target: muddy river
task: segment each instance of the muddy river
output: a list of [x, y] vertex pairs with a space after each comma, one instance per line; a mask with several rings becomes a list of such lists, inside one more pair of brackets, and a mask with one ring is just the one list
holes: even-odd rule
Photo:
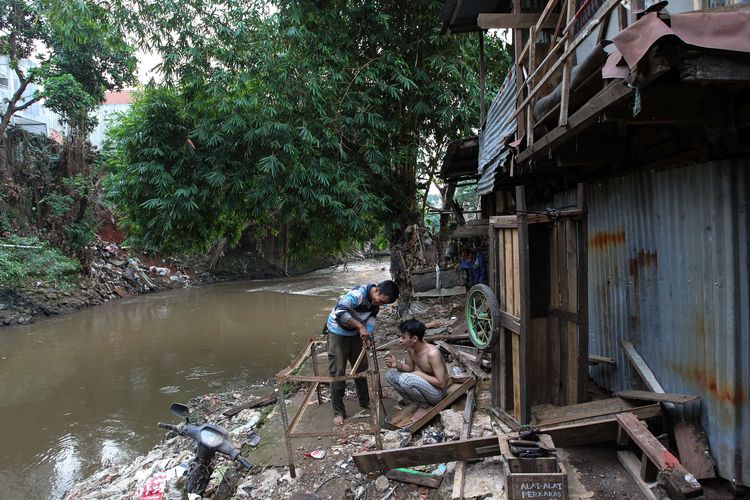
[[26, 326], [0, 329], [0, 429], [3, 436], [0, 448], [0, 499], [60, 498], [72, 484], [103, 466], [117, 464], [147, 452], [164, 435], [155, 422], [171, 418], [167, 408], [172, 401], [183, 401], [208, 392], [223, 391], [271, 377], [289, 363], [309, 337], [320, 333], [325, 317], [339, 295], [357, 284], [388, 279], [387, 259], [348, 264], [348, 269], [327, 269], [288, 279], [236, 282], [134, 297]]

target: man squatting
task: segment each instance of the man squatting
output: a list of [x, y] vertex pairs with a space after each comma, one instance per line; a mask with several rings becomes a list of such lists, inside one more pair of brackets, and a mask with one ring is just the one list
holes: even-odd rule
[[404, 361], [399, 361], [389, 352], [385, 357], [386, 364], [390, 369], [386, 375], [386, 379], [407, 403], [417, 403], [418, 407], [410, 420], [410, 424], [417, 421], [428, 412], [430, 407], [436, 404], [446, 396], [446, 390], [449, 384], [449, 377], [446, 364], [438, 348], [424, 341], [425, 327], [424, 323], [415, 319], [411, 319], [401, 323], [399, 327], [401, 334], [400, 343], [406, 350], [406, 355]]
[[[353, 366], [366, 342], [370, 341], [376, 324], [376, 318], [381, 305], [393, 303], [398, 299], [399, 289], [395, 282], [387, 280], [377, 284], [363, 285], [356, 287], [340, 298], [327, 319], [329, 373], [334, 377], [346, 375], [347, 361]], [[344, 380], [331, 383], [331, 398], [334, 414], [333, 425], [342, 425], [346, 414], [344, 398], [346, 384]], [[354, 381], [359, 404], [363, 408], [369, 408], [369, 396], [366, 379], [359, 378]], [[365, 355], [356, 373], [364, 372], [369, 366]]]

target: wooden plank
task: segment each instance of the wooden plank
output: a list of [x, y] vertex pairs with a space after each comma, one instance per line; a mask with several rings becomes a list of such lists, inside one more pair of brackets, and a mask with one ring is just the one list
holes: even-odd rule
[[520, 360], [520, 337], [517, 335], [512, 335], [512, 383], [513, 405], [512, 415], [521, 422], [524, 422], [521, 418], [521, 383]]
[[[477, 16], [477, 24], [482, 30], [493, 29], [527, 29], [537, 24], [541, 19], [539, 14], [531, 13], [484, 13]], [[541, 23], [543, 28], [553, 28], [556, 26], [552, 20], [547, 20]]]
[[664, 390], [645, 361], [638, 353], [631, 342], [622, 339], [620, 341], [625, 353], [633, 367], [650, 390], [654, 392], [662, 393], [666, 392]]
[[533, 318], [530, 322], [530, 332], [527, 370], [534, 375], [529, 379], [527, 387], [531, 404], [545, 403], [550, 401], [553, 396], [553, 388], [551, 382], [550, 369], [548, 360], [549, 356], [548, 318], [544, 317], [540, 318]]
[[418, 465], [423, 465], [496, 456], [500, 454], [498, 439], [495, 435], [491, 436], [421, 446], [366, 452], [352, 455], [359, 472], [364, 474], [368, 473]]
[[648, 401], [667, 402], [679, 404], [685, 404], [699, 399], [699, 396], [691, 395], [685, 395], [670, 393], [660, 393], [647, 391], [631, 390], [627, 390], [614, 393], [614, 396], [630, 399], [634, 399]]
[[545, 426], [554, 425], [605, 416], [613, 416], [625, 412], [637, 412], [641, 408], [656, 406], [653, 403], [649, 404], [640, 404], [630, 401], [618, 398], [610, 398], [610, 399], [594, 401], [555, 408], [540, 415], [538, 411], [535, 415], [536, 419], [534, 425], [539, 426]]
[[516, 207], [519, 220], [518, 235], [518, 307], [518, 316], [520, 320], [520, 343], [519, 347], [520, 397], [521, 406], [520, 421], [526, 423], [531, 419], [531, 391], [532, 384], [531, 379], [533, 374], [530, 368], [529, 358], [531, 350], [531, 336], [532, 332], [531, 313], [529, 254], [529, 245], [528, 220], [525, 186], [516, 186]]
[[389, 479], [405, 483], [415, 484], [435, 489], [440, 487], [443, 480], [443, 476], [436, 476], [432, 474], [405, 468], [398, 468], [386, 472], [385, 476]]
[[499, 320], [500, 326], [518, 334], [520, 333], [520, 318], [501, 310], [499, 316]]
[[387, 423], [392, 426], [403, 429], [408, 429], [412, 434], [425, 425], [441, 411], [449, 406], [460, 397], [466, 393], [469, 389], [475, 385], [475, 379], [471, 378], [460, 384], [453, 384], [448, 388], [446, 397], [435, 405], [423, 416], [414, 423], [410, 423], [411, 415], [417, 408], [413, 408], [409, 412], [407, 407], [406, 411], [397, 412], [387, 419]]
[[[575, 56], [572, 54], [564, 61], [563, 68], [561, 86], [561, 97], [558, 122], [559, 126], [566, 126], [568, 121], [568, 117], [570, 94], [570, 83], [571, 73], [574, 62], [573, 60]], [[568, 5], [566, 10], [567, 12], [567, 25], [570, 25], [575, 16], [576, 4], [576, 0], [567, 0]], [[565, 42], [565, 49], [564, 53], [568, 53], [571, 43], [569, 36]]]
[[567, 378], [567, 400], [569, 404], [579, 403], [578, 394], [578, 389], [579, 381], [578, 376], [579, 372], [578, 345], [578, 328], [576, 324], [572, 323], [566, 323], [563, 328], [566, 330], [566, 336], [568, 347]]
[[[470, 438], [473, 416], [473, 412], [475, 389], [473, 386], [467, 394], [466, 404], [463, 415], [463, 422], [460, 437], [461, 441]], [[451, 499], [463, 499], [465, 474], [465, 461], [459, 461], [456, 465]]]
[[513, 243], [513, 233], [516, 231], [507, 229], [503, 230], [504, 236], [504, 251], [505, 255], [504, 262], [504, 274], [506, 286], [505, 289], [505, 300], [506, 304], [505, 311], [513, 315], [515, 310], [514, 301], [515, 295], [514, 290], [515, 288], [513, 267], [514, 263], [513, 254], [514, 256]]
[[710, 453], [706, 435], [695, 422], [679, 422], [674, 427], [674, 433], [680, 459], [686, 469], [698, 479], [712, 479], [716, 477], [715, 465]]
[[[589, 354], [588, 357], [589, 364], [595, 365], [600, 364], [616, 365], [615, 358]], [[614, 395], [619, 395], [618, 393]]]
[[[618, 423], [615, 416], [606, 416], [577, 422], [540, 427], [540, 431], [550, 435], [557, 447], [565, 447], [586, 445], [607, 442], [615, 442], [617, 438]], [[641, 407], [636, 410], [641, 419], [649, 419], [663, 416], [660, 405], [655, 404], [645, 407]]]
[[593, 123], [602, 110], [619, 102], [632, 94], [634, 89], [625, 85], [620, 80], [614, 80], [569, 118], [567, 126], [563, 127], [557, 127], [535, 142], [533, 146], [526, 149], [514, 158], [517, 164], [522, 164], [531, 159], [546, 153], [568, 139], [579, 133]]
[[588, 332], [589, 328], [588, 313], [588, 252], [587, 205], [585, 183], [577, 183], [577, 209], [584, 214], [576, 223], [577, 251], [578, 264], [577, 271], [577, 302], [579, 360], [579, 372], [578, 401], [585, 401], [588, 396], [589, 378], [587, 361], [589, 357], [589, 337]]
[[441, 348], [452, 354], [454, 358], [465, 366], [476, 375], [479, 379], [484, 380], [491, 378], [486, 372], [482, 370], [478, 363], [469, 360], [462, 356], [462, 353], [454, 346], [445, 343], [445, 342], [440, 341], [435, 344]]
[[675, 490], [686, 497], [695, 496], [702, 493], [702, 487], [693, 476], [684, 467], [675, 456], [671, 454], [653, 434], [648, 430], [647, 425], [631, 413], [620, 413], [616, 418], [618, 424], [656, 467], [661, 471], [666, 471], [670, 474], [666, 478], [666, 487]]
[[[534, 26], [529, 28], [529, 39], [528, 70], [532, 75], [535, 71], [536, 55], [536, 30]], [[527, 134], [527, 145], [532, 145], [534, 141], [534, 123], [533, 106], [534, 100], [532, 100], [530, 105], [526, 108]], [[526, 84], [530, 90], [533, 83], [533, 78], [531, 77], [527, 79]]]
[[551, 397], [550, 401], [556, 405], [565, 404], [561, 396], [562, 392], [561, 388], [562, 384], [561, 357], [561, 343], [559, 326], [560, 326], [559, 318], [549, 317], [549, 354], [550, 378], [548, 382], [550, 386]]
[[513, 265], [512, 269], [513, 273], [513, 307], [512, 314], [520, 318], [521, 316], [521, 271], [520, 258], [521, 252], [519, 246], [519, 238], [518, 229], [511, 231], [513, 253], [512, 258]]
[[625, 451], [618, 451], [617, 454], [618, 458], [625, 469], [639, 488], [647, 500], [658, 500], [659, 498], [653, 493], [652, 489], [657, 486], [657, 482], [652, 482], [648, 483], [642, 480], [639, 473], [640, 466], [638, 458], [631, 452]]
[[251, 409], [269, 405], [275, 403], [278, 397], [275, 396], [271, 396], [267, 397], [257, 397], [250, 401], [233, 407], [223, 412], [222, 415], [229, 417], [231, 417], [237, 414], [241, 411], [245, 409]]

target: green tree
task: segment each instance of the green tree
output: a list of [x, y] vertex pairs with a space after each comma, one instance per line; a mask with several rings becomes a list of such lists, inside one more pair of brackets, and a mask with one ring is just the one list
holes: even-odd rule
[[[4, 100], [0, 117], [0, 140], [4, 138], [12, 116], [44, 98], [47, 107], [58, 113], [75, 128], [86, 129], [88, 113], [103, 100], [105, 91], [115, 89], [134, 82], [136, 63], [133, 47], [127, 44], [119, 21], [104, 5], [88, 0], [0, 0], [0, 54], [7, 57], [10, 69], [15, 73], [19, 83], [13, 94]], [[23, 60], [36, 59], [35, 67], [24, 67]], [[35, 85], [37, 89], [29, 94], [28, 90]]]
[[[336, 251], [384, 232], [391, 241], [398, 241], [402, 228], [420, 220], [419, 178], [425, 188], [449, 141], [473, 133], [478, 121], [478, 37], [449, 38], [439, 34], [440, 1], [392, 2], [340, 1], [304, 2], [278, 1], [272, 14], [261, 5], [230, 0], [211, 4], [198, 0], [142, 6], [158, 16], [140, 28], [144, 46], [160, 51], [165, 84], [149, 89], [115, 133], [108, 155], [113, 174], [109, 190], [110, 198], [125, 216], [132, 238], [149, 247], [205, 249], [223, 237], [235, 242], [242, 231], [249, 228], [261, 234], [289, 228], [291, 256]], [[499, 40], [487, 44], [491, 59], [508, 64]]]

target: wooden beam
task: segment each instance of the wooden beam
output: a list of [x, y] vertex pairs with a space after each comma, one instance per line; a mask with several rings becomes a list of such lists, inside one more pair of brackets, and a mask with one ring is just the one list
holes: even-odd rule
[[652, 490], [659, 483], [653, 482], [648, 483], [642, 480], [639, 473], [640, 464], [637, 458], [632, 452], [626, 451], [618, 451], [617, 454], [618, 458], [625, 469], [639, 488], [645, 497], [649, 500], [659, 500]]
[[654, 392], [661, 393], [665, 392], [651, 370], [643, 359], [638, 353], [631, 342], [624, 340], [620, 341], [626, 355], [631, 363], [633, 367], [650, 390]]
[[514, 160], [519, 164], [546, 153], [568, 139], [579, 133], [594, 122], [600, 112], [624, 99], [632, 94], [634, 89], [625, 85], [620, 81], [616, 80], [608, 85], [580, 109], [570, 116], [567, 127], [557, 127], [541, 138], [536, 141], [534, 145], [520, 153]]
[[614, 358], [596, 355], [588, 354], [588, 363], [593, 365], [602, 364], [612, 365], [616, 365], [616, 362]]
[[515, 409], [522, 423], [529, 423], [531, 419], [531, 380], [532, 374], [530, 368], [531, 364], [529, 360], [531, 349], [531, 324], [530, 287], [529, 248], [528, 221], [525, 186], [516, 186], [516, 205], [518, 221], [518, 247], [519, 269], [520, 307], [519, 311], [520, 325], [520, 346], [518, 359], [520, 374], [520, 409]]
[[679, 69], [680, 79], [685, 82], [698, 83], [750, 83], [750, 59], [744, 54], [733, 57], [725, 54], [718, 55], [704, 54], [697, 54], [692, 57], [686, 57], [682, 62]]
[[409, 467], [417, 465], [423, 465], [496, 456], [500, 454], [500, 450], [497, 435], [491, 436], [413, 447], [383, 450], [354, 454], [353, 459], [360, 473], [364, 474], [379, 471], [384, 471], [401, 467]]
[[272, 404], [276, 402], [277, 398], [276, 396], [270, 396], [265, 398], [261, 397], [257, 397], [250, 401], [231, 408], [223, 412], [222, 415], [229, 417], [233, 416], [245, 409], [251, 409]]
[[665, 471], [667, 474], [665, 486], [669, 489], [673, 489], [680, 494], [686, 497], [696, 496], [702, 493], [702, 487], [691, 473], [687, 471], [677, 458], [669, 452], [655, 436], [648, 430], [647, 425], [631, 413], [623, 413], [616, 417], [618, 424], [656, 467], [660, 471]]
[[441, 341], [437, 341], [436, 345], [441, 348], [452, 354], [455, 359], [466, 366], [470, 370], [479, 378], [482, 380], [486, 380], [490, 377], [487, 373], [482, 370], [478, 363], [468, 360], [463, 357], [461, 352], [453, 346]]
[[385, 476], [389, 479], [401, 482], [420, 485], [435, 489], [440, 487], [443, 480], [443, 476], [436, 476], [432, 474], [405, 468], [398, 468], [386, 472]]
[[[484, 30], [493, 29], [527, 29], [536, 25], [540, 18], [540, 14], [530, 13], [502, 13], [498, 14], [494, 13], [480, 13], [477, 19], [477, 23], [480, 28]], [[542, 28], [554, 28], [555, 25], [553, 21], [548, 20], [543, 23]]]
[[707, 441], [706, 435], [695, 422], [679, 422], [674, 427], [675, 440], [681, 461], [686, 469], [692, 473], [698, 479], [711, 479], [716, 477], [715, 464], [711, 456], [709, 447]]
[[640, 415], [641, 409], [650, 415], [654, 406], [660, 406], [653, 403], [638, 403], [619, 398], [609, 398], [566, 406], [549, 408], [535, 414], [536, 419], [534, 425], [542, 427], [566, 423], [571, 423], [590, 419], [616, 415], [625, 412], [633, 412]]
[[[561, 447], [579, 446], [607, 442], [615, 442], [617, 438], [618, 425], [615, 415], [579, 422], [540, 427], [540, 431], [551, 436], [556, 446]], [[656, 404], [636, 409], [641, 418], [646, 419], [659, 417], [663, 414], [660, 405]]]
[[646, 401], [667, 402], [679, 404], [685, 404], [699, 399], [699, 396], [691, 395], [685, 395], [669, 393], [661, 393], [646, 391], [632, 390], [618, 391], [613, 395], [621, 398], [642, 400]]
[[[463, 416], [463, 422], [460, 437], [461, 441], [470, 438], [473, 416], [473, 412], [475, 389], [473, 386], [467, 394], [466, 404]], [[459, 461], [456, 465], [452, 493], [451, 498], [455, 500], [463, 499], [464, 495], [465, 461]]]

